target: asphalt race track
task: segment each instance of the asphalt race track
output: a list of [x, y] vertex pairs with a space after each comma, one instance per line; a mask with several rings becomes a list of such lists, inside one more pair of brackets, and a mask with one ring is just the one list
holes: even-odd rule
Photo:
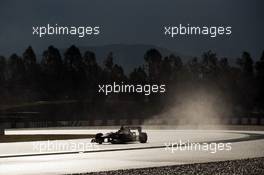
[[[98, 145], [90, 143], [91, 139], [82, 139], [54, 141], [25, 142], [5, 143], [0, 143], [0, 174], [64, 174], [92, 172], [125, 169], [162, 166], [209, 162], [260, 157], [264, 157], [264, 131], [240, 131], [218, 130], [146, 130], [149, 138], [148, 143], [144, 144], [137, 143], [113, 145], [109, 144]], [[6, 135], [19, 134], [91, 134], [101, 132], [103, 133], [115, 130], [100, 130], [78, 129], [51, 129], [49, 130], [10, 130], [6, 131]], [[201, 147], [191, 147], [192, 142], [201, 145]]]

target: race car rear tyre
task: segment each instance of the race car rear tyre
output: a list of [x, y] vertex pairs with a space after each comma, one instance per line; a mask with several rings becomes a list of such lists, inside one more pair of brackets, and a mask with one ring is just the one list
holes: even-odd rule
[[147, 141], [147, 137], [148, 139], [147, 134], [148, 133], [143, 132], [139, 134], [139, 142], [142, 143], [146, 143]]

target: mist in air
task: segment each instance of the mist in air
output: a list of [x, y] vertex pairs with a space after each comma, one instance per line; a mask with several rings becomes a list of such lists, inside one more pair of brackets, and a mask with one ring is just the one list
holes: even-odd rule
[[179, 126], [188, 126], [192, 128], [203, 128], [210, 125], [217, 126], [224, 123], [226, 118], [232, 115], [232, 111], [233, 107], [231, 100], [224, 94], [220, 91], [214, 88], [202, 87], [194, 87], [185, 89], [183, 88], [174, 95], [173, 99], [174, 99], [173, 103], [159, 114], [154, 116], [145, 122], [146, 125], [156, 120], [162, 119], [165, 123], [175, 123]]

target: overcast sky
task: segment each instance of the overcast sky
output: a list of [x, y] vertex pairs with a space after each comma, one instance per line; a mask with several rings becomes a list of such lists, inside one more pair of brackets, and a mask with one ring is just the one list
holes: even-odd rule
[[[49, 45], [54, 45], [59, 48], [64, 48], [74, 44], [78, 46], [89, 46], [121, 43], [128, 44], [151, 44], [167, 48], [186, 55], [201, 55], [202, 52], [211, 49], [216, 52], [221, 56], [238, 57], [242, 51], [247, 50], [255, 57], [259, 57], [264, 47], [264, 37], [263, 10], [264, 4], [262, 0], [166, 0], [132, 0], [128, 1], [120, 0], [85, 0], [81, 1], [75, 0], [16, 0], [0, 0], [0, 54], [8, 56], [14, 52], [21, 54], [28, 45], [32, 45], [35, 50], [40, 53]], [[178, 23], [196, 25], [231, 25], [233, 29], [232, 37], [221, 37], [214, 39], [210, 39], [207, 37], [183, 37], [175, 39], [169, 39], [163, 35], [163, 25], [178, 25]], [[46, 25], [47, 23], [65, 25], [99, 25], [101, 28], [101, 36], [92, 38], [88, 37], [84, 38], [72, 37], [50, 37], [45, 39], [32, 36], [32, 26], [39, 25]]]

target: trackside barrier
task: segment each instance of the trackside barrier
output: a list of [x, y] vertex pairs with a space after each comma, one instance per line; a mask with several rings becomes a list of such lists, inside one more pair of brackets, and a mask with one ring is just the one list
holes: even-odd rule
[[25, 123], [21, 122], [17, 122], [19, 123], [16, 123], [16, 128], [24, 128], [25, 127]]
[[264, 118], [262, 118], [260, 124], [263, 125], [264, 125]]
[[6, 123], [0, 123], [0, 130], [3, 130], [7, 128], [11, 128], [11, 123], [10, 123], [4, 122]]
[[114, 121], [116, 120], [107, 120], [106, 125], [109, 126], [114, 126], [116, 122]]
[[140, 125], [141, 123], [142, 122], [138, 119], [133, 119], [131, 122], [132, 125]]
[[121, 124], [119, 125], [128, 125], [128, 120], [126, 119], [121, 119], [119, 123]]
[[257, 125], [258, 123], [258, 118], [250, 118], [250, 124], [253, 125]]
[[224, 120], [223, 118], [221, 122], [226, 125], [231, 123], [231, 119], [229, 118], [224, 118]]
[[153, 119], [151, 120], [145, 120], [143, 123], [147, 125], [159, 125], [167, 123], [163, 120], [161, 119]]
[[247, 118], [242, 118], [241, 123], [242, 125], [246, 125], [249, 124], [249, 119]]
[[103, 120], [94, 120], [93, 125], [98, 126], [104, 125], [103, 124]]
[[82, 127], [83, 126], [89, 126], [91, 124], [89, 120], [85, 121], [80, 121]]
[[232, 118], [231, 120], [231, 124], [234, 125], [240, 124], [239, 123], [239, 119], [237, 118]]
[[[73, 126], [77, 127], [82, 126], [104, 126], [125, 125], [177, 125], [177, 120], [173, 120], [154, 119], [150, 120], [134, 119], [128, 120], [130, 119], [122, 119], [116, 120], [112, 119], [106, 120], [102, 120], [96, 119], [98, 120], [92, 120], [70, 121], [54, 121], [32, 122], [0, 122], [0, 130], [2, 129], [15, 128], [33, 128], [54, 127], [68, 127]], [[243, 117], [245, 118], [234, 118], [224, 119], [222, 120], [222, 124], [240, 125], [264, 125], [264, 118], [249, 118]]]
[[60, 121], [57, 123], [61, 126], [68, 126], [69, 124], [69, 122], [67, 121]]

